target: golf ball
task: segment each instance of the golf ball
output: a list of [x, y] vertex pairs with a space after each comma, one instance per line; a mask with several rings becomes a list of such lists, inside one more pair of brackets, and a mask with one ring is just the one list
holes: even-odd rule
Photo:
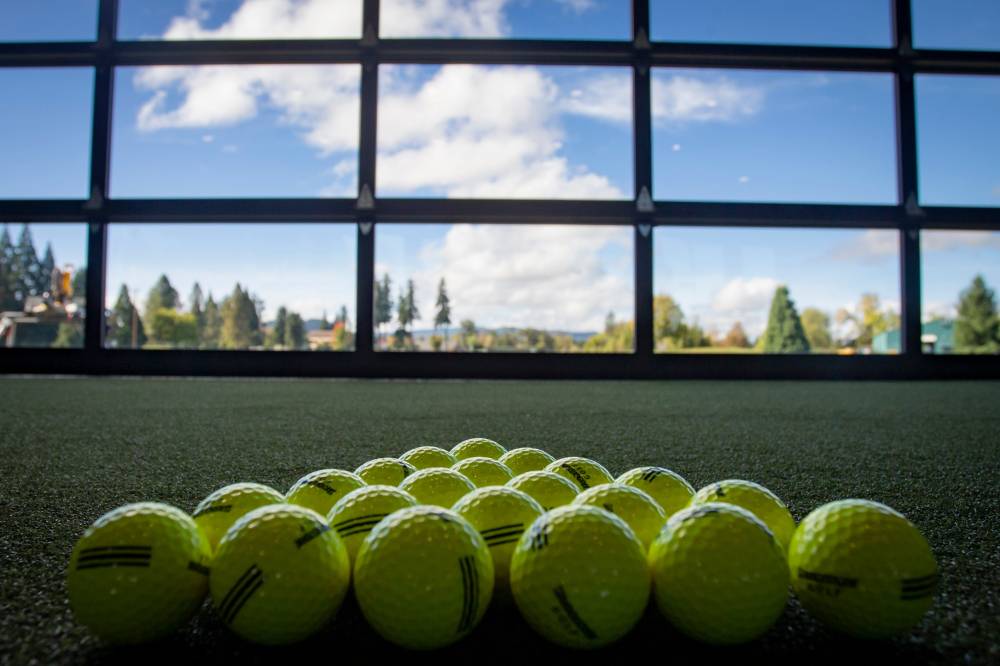
[[415, 473], [403, 481], [399, 487], [413, 496], [418, 503], [449, 508], [464, 495], [475, 489], [475, 483], [459, 472], [445, 468], [429, 468]]
[[344, 599], [350, 583], [350, 564], [345, 546], [320, 515], [306, 508], [288, 504], [263, 507], [246, 514], [223, 536], [212, 565], [210, 588], [214, 606], [222, 621], [242, 638], [261, 644], [280, 645], [300, 641], [315, 633], [332, 620]]
[[236, 483], [222, 488], [212, 493], [197, 506], [192, 515], [195, 522], [205, 535], [210, 547], [213, 551], [224, 534], [238, 519], [250, 511], [263, 506], [285, 502], [285, 497], [278, 491], [268, 486], [255, 483]]
[[650, 589], [650, 577], [644, 549], [633, 531], [618, 517], [599, 508], [583, 505], [558, 507], [538, 518], [522, 536], [516, 547], [511, 561], [510, 582], [515, 601], [523, 617], [540, 635], [559, 645], [581, 648], [594, 648], [610, 644], [628, 633], [639, 620], [647, 605]]
[[397, 486], [408, 476], [417, 471], [415, 467], [409, 463], [395, 458], [378, 458], [362, 464], [354, 471], [367, 485], [388, 485]]
[[450, 510], [427, 506], [416, 506], [395, 512], [378, 524], [363, 542], [355, 566], [355, 594], [363, 614], [371, 626], [385, 639], [408, 649], [434, 649], [454, 643], [472, 631], [482, 618], [492, 596], [494, 579], [492, 559], [484, 539], [468, 521]]
[[649, 549], [649, 561], [654, 583], [654, 596], [661, 612], [678, 630], [693, 638], [710, 644], [735, 644], [750, 641], [767, 631], [783, 612], [788, 596], [788, 570], [783, 551], [765, 524], [747, 510], [730, 504], [706, 503], [690, 507], [674, 514]]
[[507, 482], [506, 486], [524, 492], [541, 504], [546, 511], [565, 505], [570, 504], [579, 492], [575, 484], [562, 476], [552, 472], [542, 471], [531, 471], [519, 475]]
[[546, 452], [537, 448], [525, 447], [521, 447], [509, 451], [500, 457], [500, 462], [504, 464], [511, 470], [514, 475], [518, 475], [530, 471], [542, 470], [549, 464], [556, 459]]
[[422, 446], [409, 450], [398, 458], [410, 464], [418, 470], [439, 467], [449, 468], [458, 460], [449, 452], [441, 448], [432, 446]]
[[480, 457], [472, 457], [461, 460], [450, 468], [463, 474], [477, 487], [496, 486], [502, 486], [513, 477], [513, 473], [506, 465], [492, 458]]
[[355, 560], [362, 542], [376, 524], [390, 514], [400, 509], [417, 505], [418, 501], [409, 493], [394, 486], [372, 485], [360, 488], [345, 495], [332, 507], [327, 516], [328, 522], [344, 543], [351, 561]]
[[106, 513], [88, 528], [76, 544], [69, 563], [67, 583], [70, 606], [76, 619], [104, 641], [114, 644], [137, 644], [165, 637], [186, 623], [200, 607], [208, 588], [210, 548], [201, 530], [186, 513], [169, 505], [148, 502], [126, 505]]
[[305, 476], [295, 483], [287, 493], [286, 498], [289, 503], [309, 508], [323, 516], [327, 514], [332, 506], [342, 497], [350, 492], [367, 484], [356, 474], [338, 469], [325, 469], [313, 472]]
[[786, 552], [795, 528], [795, 521], [785, 504], [772, 492], [759, 484], [749, 481], [732, 479], [717, 482], [701, 488], [691, 500], [691, 506], [714, 501], [739, 506], [749, 511], [766, 524]]
[[884, 638], [907, 632], [922, 618], [932, 604], [938, 581], [937, 563], [928, 543], [918, 529], [899, 513], [882, 504], [863, 500], [842, 500], [821, 506], [804, 519], [793, 536], [788, 554], [793, 589], [805, 608], [824, 623], [844, 633], [863, 638]]
[[602, 508], [618, 516], [631, 527], [647, 550], [663, 526], [667, 518], [662, 508], [648, 494], [636, 488], [621, 484], [614, 483], [596, 486], [582, 492], [574, 499], [573, 504], [583, 504]]
[[595, 461], [581, 457], [565, 457], [551, 463], [546, 467], [545, 471], [553, 472], [567, 478], [577, 486], [578, 490], [585, 490], [591, 487], [607, 483], [612, 483], [614, 479], [605, 467]]
[[662, 467], [647, 466], [633, 469], [624, 473], [617, 478], [615, 482], [638, 488], [651, 496], [663, 509], [668, 518], [678, 511], [686, 507], [695, 493], [695, 489], [684, 479], [673, 471]]
[[509, 574], [511, 558], [516, 545], [526, 528], [545, 512], [542, 506], [527, 494], [512, 488], [495, 486], [478, 489], [466, 495], [451, 508], [472, 524], [483, 537], [488, 547], [494, 565], [495, 585], [494, 599], [502, 597], [509, 599]]
[[493, 459], [498, 459], [506, 453], [506, 449], [495, 441], [483, 438], [471, 438], [463, 441], [454, 446], [451, 450], [451, 454], [458, 460], [473, 457], [485, 457]]

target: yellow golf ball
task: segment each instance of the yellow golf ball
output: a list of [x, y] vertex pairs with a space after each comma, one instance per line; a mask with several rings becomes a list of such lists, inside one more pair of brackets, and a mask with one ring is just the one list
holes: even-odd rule
[[615, 482], [638, 488], [651, 496], [663, 509], [668, 518], [678, 511], [686, 507], [695, 493], [695, 489], [684, 479], [679, 475], [672, 471], [662, 467], [647, 466], [633, 469], [624, 473], [617, 478]]
[[643, 544], [644, 549], [648, 549], [667, 519], [663, 509], [648, 494], [636, 488], [621, 484], [614, 483], [596, 486], [582, 492], [574, 499], [573, 504], [584, 504], [604, 509], [618, 516], [630, 526]]
[[192, 515], [195, 522], [205, 535], [210, 547], [214, 551], [225, 532], [240, 518], [247, 513], [263, 506], [285, 502], [285, 496], [271, 487], [255, 483], [236, 483], [214, 491], [197, 506]]
[[409, 463], [395, 458], [378, 458], [362, 464], [354, 471], [367, 485], [386, 485], [397, 486], [409, 475], [417, 471], [415, 467]]
[[506, 465], [512, 472], [515, 476], [530, 471], [542, 470], [549, 464], [555, 460], [553, 456], [542, 450], [530, 447], [520, 447], [509, 451], [500, 457], [500, 462]]
[[573, 482], [581, 491], [597, 485], [614, 482], [613, 476], [601, 464], [589, 459], [580, 457], [565, 457], [551, 463], [546, 467], [545, 471], [553, 472], [562, 476]]
[[517, 476], [507, 482], [506, 486], [524, 492], [540, 503], [546, 511], [565, 505], [570, 504], [579, 492], [576, 485], [564, 477], [552, 472], [542, 471], [530, 471]]
[[354, 490], [343, 497], [332, 507], [327, 516], [327, 521], [344, 543], [351, 561], [354, 561], [362, 542], [376, 524], [390, 514], [400, 509], [417, 505], [418, 501], [409, 493], [394, 486], [378, 485], [371, 485]]
[[367, 484], [355, 473], [334, 469], [325, 469], [312, 472], [296, 482], [287, 493], [286, 498], [289, 503], [309, 508], [323, 516], [327, 514], [332, 506], [342, 497], [350, 492]]
[[506, 453], [506, 449], [495, 441], [483, 438], [473, 438], [464, 440], [456, 445], [451, 449], [451, 453], [457, 460], [461, 460], [472, 457], [485, 457], [493, 459], [498, 459]]
[[795, 528], [795, 521], [785, 504], [772, 492], [759, 484], [749, 481], [732, 479], [717, 482], [701, 488], [691, 499], [691, 506], [714, 501], [739, 506], [751, 512], [767, 525], [786, 552]]
[[513, 477], [511, 470], [504, 464], [494, 459], [483, 457], [471, 457], [459, 461], [450, 468], [464, 475], [477, 487], [496, 486], [503, 485]]
[[451, 453], [441, 448], [432, 446], [421, 446], [410, 450], [400, 456], [399, 459], [408, 463], [418, 470], [430, 468], [441, 467], [448, 468], [452, 466], [457, 460]]
[[428, 468], [415, 473], [403, 481], [400, 485], [400, 489], [410, 493], [421, 504], [432, 505], [449, 508], [464, 495], [475, 489], [475, 484], [461, 473], [448, 468]]

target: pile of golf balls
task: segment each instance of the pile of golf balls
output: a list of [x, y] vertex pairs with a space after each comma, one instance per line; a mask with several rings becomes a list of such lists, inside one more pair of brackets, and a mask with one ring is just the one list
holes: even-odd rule
[[394, 458], [376, 458], [353, 470], [325, 469], [306, 474], [285, 493], [257, 483], [236, 483], [210, 493], [190, 515], [169, 505], [147, 502], [126, 505], [101, 516], [76, 543], [68, 568], [68, 596], [76, 619], [108, 644], [137, 644], [159, 639], [186, 625], [209, 595], [216, 617], [242, 639], [266, 645], [292, 644], [329, 628], [351, 588], [366, 621], [385, 639], [408, 649], [436, 649], [455, 643], [475, 630], [491, 605], [516, 608], [533, 629], [556, 645], [596, 649], [628, 635], [652, 601], [669, 624], [690, 637], [712, 645], [750, 642], [768, 631], [785, 610], [790, 589], [813, 616], [835, 630], [857, 637], [884, 638], [909, 631], [928, 611], [938, 584], [937, 561], [917, 527], [890, 507], [856, 498], [828, 503], [809, 513], [797, 526], [786, 505], [769, 489], [747, 480], [721, 480], [697, 490], [678, 474], [663, 467], [637, 467], [615, 477], [599, 462], [577, 456], [558, 458], [537, 448], [506, 449], [495, 441], [474, 437], [447, 449], [422, 445]]

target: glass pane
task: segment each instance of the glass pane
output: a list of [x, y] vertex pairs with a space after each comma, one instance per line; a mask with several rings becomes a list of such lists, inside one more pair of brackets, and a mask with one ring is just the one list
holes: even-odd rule
[[652, 80], [654, 135], [654, 195], [656, 199], [722, 201], [802, 202], [886, 204], [897, 203], [893, 80], [888, 74], [670, 69], [657, 69]]
[[914, 44], [916, 48], [927, 49], [991, 50], [1000, 49], [1000, 2], [993, 0], [911, 0]]
[[0, 156], [0, 199], [66, 199], [87, 198], [89, 170], [94, 78], [92, 68], [10, 68], [0, 70], [0, 90], [4, 91], [0, 109]]
[[109, 254], [106, 299], [107, 318], [107, 347], [118, 348], [168, 349], [174, 348], [278, 350], [351, 350], [354, 346], [354, 305], [356, 301], [356, 226], [346, 224], [112, 224], [109, 231]]
[[0, 347], [83, 347], [86, 299], [86, 252], [87, 230], [84, 224], [28, 224], [2, 223], [0, 227]]
[[447, 65], [443, 66], [386, 66], [380, 72], [377, 185], [380, 196], [485, 198], [629, 199], [633, 190], [631, 76], [626, 68]]
[[96, 38], [98, 7], [98, 0], [41, 0], [19, 1], [9, 0], [0, 4], [0, 42], [77, 41], [92, 41]]
[[887, 47], [892, 45], [891, 5], [887, 0], [729, 0], [652, 0], [650, 7], [651, 32], [654, 40], [693, 42], [720, 42], [774, 44]]
[[998, 314], [996, 289], [1000, 286], [1000, 231], [923, 231], [921, 236], [922, 284], [922, 346], [925, 353], [1000, 353], [1000, 320]]
[[1000, 77], [920, 75], [916, 77], [916, 88], [919, 182], [921, 203], [932, 205], [1000, 206], [1000, 134], [997, 130], [997, 121], [1000, 116]]
[[112, 149], [112, 195], [120, 197], [356, 197], [360, 67], [355, 65], [319, 66], [268, 66], [220, 66], [121, 68], [117, 73]]
[[628, 227], [594, 227], [445, 224], [379, 224], [376, 235], [376, 268], [375, 323], [377, 349], [410, 351], [561, 352], [631, 352], [633, 348], [634, 279], [633, 230]]
[[381, 0], [380, 32], [382, 37], [403, 38], [426, 37], [467, 38], [569, 39], [631, 40], [631, 6], [627, 0], [448, 0]]
[[657, 227], [654, 234], [654, 337], [656, 352], [761, 353], [898, 353], [899, 311], [898, 232], [889, 230], [778, 229]]
[[362, 0], [154, 0], [120, 0], [118, 38], [124, 40], [277, 39], [290, 38], [303, 39], [318, 38], [359, 38], [361, 34]]

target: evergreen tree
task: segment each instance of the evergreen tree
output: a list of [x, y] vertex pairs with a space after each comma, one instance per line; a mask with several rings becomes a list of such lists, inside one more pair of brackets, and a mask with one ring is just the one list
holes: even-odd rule
[[995, 353], [1000, 351], [1000, 324], [994, 290], [988, 287], [982, 275], [976, 275], [969, 287], [961, 292], [958, 307], [958, 315], [955, 325], [955, 343], [956, 351], [970, 353]]
[[194, 315], [190, 313], [183, 313], [177, 310], [165, 308], [154, 311], [148, 323], [153, 340], [159, 344], [172, 347], [189, 348], [196, 347], [199, 343], [196, 323]]
[[74, 299], [86, 299], [86, 287], [87, 269], [85, 265], [79, 269], [74, 273], [71, 285]]
[[82, 325], [65, 322], [61, 322], [58, 328], [56, 337], [52, 344], [52, 347], [59, 348], [75, 348], [82, 347], [84, 340]]
[[257, 306], [250, 294], [237, 282], [231, 295], [224, 300], [221, 306], [220, 311], [222, 321], [219, 339], [219, 347], [225, 349], [245, 349], [260, 345], [259, 319], [257, 313]]
[[27, 298], [38, 293], [35, 289], [39, 263], [29, 227], [26, 223], [22, 228], [18, 243], [14, 250], [12, 260], [12, 281], [14, 296], [18, 309], [22, 309]]
[[776, 289], [770, 308], [768, 323], [764, 335], [763, 352], [768, 353], [800, 353], [810, 351], [810, 346], [794, 303], [790, 297], [788, 288], [783, 285]]
[[[436, 334], [437, 328], [445, 328], [444, 339], [446, 343], [448, 336], [448, 327], [451, 322], [451, 318], [450, 299], [447, 293], [445, 280], [442, 276], [439, 283], [438, 292], [436, 302], [436, 312], [434, 320], [434, 329]], [[447, 348], [445, 343], [445, 350]]]
[[292, 312], [287, 315], [285, 326], [284, 338], [286, 347], [295, 350], [305, 349], [307, 346], [307, 340], [304, 321], [298, 313]]
[[327, 311], [324, 309], [320, 323], [320, 330], [332, 330], [333, 324], [331, 324], [329, 320], [327, 315]]
[[805, 308], [801, 315], [801, 322], [811, 350], [815, 351], [835, 349], [832, 335], [830, 329], [830, 317], [822, 311], [816, 308]]
[[204, 309], [204, 322], [201, 333], [200, 346], [206, 349], [217, 349], [219, 345], [219, 341], [221, 333], [222, 321], [220, 310], [211, 293], [208, 294]]
[[336, 316], [335, 323], [340, 323], [346, 331], [349, 327], [349, 318], [347, 309], [346, 305], [342, 305]]
[[7, 310], [12, 310], [16, 308], [16, 304], [13, 294], [14, 290], [13, 281], [12, 264], [14, 249], [9, 233], [8, 227], [4, 224], [0, 237], [0, 311]]
[[750, 348], [751, 345], [740, 321], [736, 321], [721, 342], [722, 346], [734, 348]]
[[53, 270], [57, 267], [52, 248], [51, 243], [47, 243], [43, 258], [39, 263], [35, 280], [35, 285], [36, 293], [41, 294], [45, 292], [51, 292], [54, 298], [56, 290], [52, 289], [52, 276]]
[[154, 285], [149, 294], [146, 302], [145, 311], [147, 318], [151, 318], [156, 311], [162, 309], [177, 309], [179, 305], [179, 294], [176, 289], [172, 286], [167, 276], [163, 273]]
[[198, 282], [195, 282], [192, 289], [189, 299], [189, 312], [194, 316], [197, 330], [197, 337], [200, 341], [202, 331], [204, 324], [203, 297], [203, 292]]
[[139, 317], [126, 285], [122, 284], [118, 297], [109, 319], [109, 325], [108, 340], [114, 348], [141, 348], [147, 341], [142, 319]]
[[290, 343], [286, 336], [288, 311], [283, 305], [277, 311], [275, 320], [272, 327], [267, 336], [266, 344], [269, 348], [282, 347]]
[[385, 273], [381, 281], [375, 283], [375, 301], [374, 305], [375, 317], [375, 326], [381, 338], [382, 326], [389, 323], [392, 318], [393, 303], [391, 293], [391, 280], [387, 272]]
[[415, 300], [415, 286], [413, 280], [409, 279], [407, 286], [407, 298], [409, 319], [408, 324], [412, 324], [416, 320], [420, 319], [421, 315]]

